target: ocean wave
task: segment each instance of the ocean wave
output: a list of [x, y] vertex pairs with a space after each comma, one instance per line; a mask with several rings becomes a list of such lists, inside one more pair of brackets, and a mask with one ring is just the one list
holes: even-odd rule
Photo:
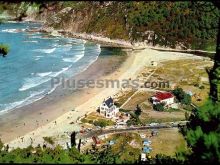
[[44, 56], [35, 56], [35, 59], [34, 60], [36, 61], [40, 59], [42, 59], [40, 58]]
[[82, 58], [84, 57], [84, 52], [83, 54], [77, 55], [73, 56], [75, 57], [69, 58], [64, 58], [63, 61], [68, 62], [74, 63], [78, 61]]
[[6, 29], [2, 30], [2, 32], [14, 33], [18, 33], [18, 29]]
[[35, 77], [33, 78], [26, 78], [22, 87], [18, 89], [20, 90], [18, 91], [23, 91], [33, 88], [42, 84], [49, 81], [51, 79], [47, 77], [42, 77], [44, 78], [40, 77]]
[[38, 52], [45, 53], [49, 54], [54, 52], [56, 49], [57, 48], [53, 48], [49, 49], [38, 49], [32, 50]]
[[87, 41], [86, 40], [82, 40], [82, 41], [84, 45]]
[[[42, 36], [31, 36], [28, 38], [42, 38]], [[33, 34], [35, 33], [28, 33], [28, 35], [35, 35], [37, 33]]]
[[52, 72], [46, 72], [42, 73], [37, 73], [38, 76], [43, 77], [50, 75]]
[[33, 60], [37, 61], [41, 58], [36, 58]]
[[52, 72], [54, 73], [50, 74], [50, 77], [56, 77], [62, 73], [68, 70], [72, 65], [70, 65], [70, 66], [62, 68], [62, 70], [57, 72]]
[[[36, 34], [40, 34], [40, 32], [26, 32], [25, 34], [29, 36], [29, 38], [41, 38], [41, 37], [37, 37]], [[35, 36], [36, 36], [36, 37]]]
[[61, 45], [59, 46], [67, 47], [71, 47], [72, 49], [72, 44], [68, 43], [68, 44]]
[[35, 40], [31, 41], [24, 41], [22, 42], [34, 43], [38, 43], [38, 41], [33, 41]]
[[27, 105], [35, 101], [39, 100], [44, 97], [43, 93], [44, 94], [46, 90], [44, 90], [42, 91], [30, 92], [30, 96], [29, 96], [26, 98], [22, 100], [11, 103], [5, 104], [0, 104], [0, 115], [6, 112], [15, 108], [18, 108], [22, 106]]

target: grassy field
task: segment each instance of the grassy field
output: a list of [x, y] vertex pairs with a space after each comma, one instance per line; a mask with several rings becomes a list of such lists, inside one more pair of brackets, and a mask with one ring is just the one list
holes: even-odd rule
[[126, 100], [134, 94], [136, 90], [125, 90], [127, 91], [122, 91], [118, 93], [118, 95], [114, 98], [115, 104], [119, 107], [123, 104], [125, 104], [123, 103], [127, 101]]
[[155, 73], [150, 79], [150, 81], [160, 82], [162, 81], [166, 82], [169, 81], [170, 86], [170, 90], [177, 86], [181, 87], [182, 88], [186, 91], [191, 91], [193, 94], [192, 101], [197, 105], [202, 105], [207, 98], [208, 98], [209, 86], [208, 75], [206, 71], [206, 68], [211, 68], [213, 64], [214, 63], [208, 60], [196, 59], [194, 60], [183, 60], [169, 61], [161, 63]]
[[86, 123], [92, 124], [96, 124], [98, 122], [104, 122], [106, 125], [111, 126], [115, 124], [112, 120], [109, 120], [102, 116], [97, 112], [93, 112], [87, 115], [85, 115], [85, 117], [81, 119], [81, 122], [85, 124]]
[[106, 144], [111, 140], [115, 142], [116, 143], [112, 145], [111, 150], [113, 153], [119, 155], [121, 160], [137, 160], [140, 155], [142, 152], [143, 144], [143, 140], [140, 136], [140, 134], [144, 134], [146, 139], [147, 138], [152, 142], [150, 146], [152, 149], [151, 153], [148, 155], [154, 156], [157, 154], [162, 154], [167, 155], [174, 156], [176, 152], [186, 150], [187, 148], [186, 143], [182, 135], [179, 133], [177, 128], [174, 128], [170, 129], [164, 129], [158, 130], [158, 135], [154, 136], [151, 136], [151, 130], [144, 131], [132, 132], [116, 134], [109, 135], [105, 140], [102, 140], [102, 144]]
[[151, 138], [150, 140], [152, 141], [152, 145], [151, 145], [153, 149], [150, 155], [154, 156], [157, 154], [161, 154], [173, 156], [176, 154], [174, 153], [181, 150], [186, 150], [186, 143], [182, 134], [178, 132], [178, 129], [168, 129], [166, 130], [159, 130], [159, 132], [157, 136]]
[[141, 91], [132, 96], [130, 100], [123, 106], [123, 109], [130, 110], [130, 112], [134, 111], [137, 105], [138, 104], [141, 108], [142, 112], [140, 116], [140, 119], [143, 124], [147, 124], [153, 122], [166, 122], [184, 120], [185, 118], [185, 113], [184, 111], [176, 110], [160, 112], [153, 110], [152, 105], [148, 100], [151, 96], [155, 94], [156, 93], [152, 92]]
[[120, 160], [126, 160], [131, 161], [138, 160], [141, 152], [142, 146], [142, 141], [140, 137], [137, 133], [122, 133], [118, 134], [114, 134], [109, 136], [103, 143], [107, 143], [111, 140], [112, 140], [116, 143], [112, 145], [111, 150], [114, 154], [116, 154], [120, 156]]

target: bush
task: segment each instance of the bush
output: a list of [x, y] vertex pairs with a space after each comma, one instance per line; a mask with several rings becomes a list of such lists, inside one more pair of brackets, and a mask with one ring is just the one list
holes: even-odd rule
[[135, 115], [140, 116], [142, 111], [139, 105], [136, 106]]
[[175, 96], [177, 100], [183, 104], [188, 105], [192, 104], [191, 103], [191, 96], [185, 92], [184, 93], [183, 89], [178, 87], [179, 88], [174, 89], [172, 92]]
[[206, 88], [202, 85], [198, 87], [200, 88], [198, 89], [204, 89]]
[[142, 124], [142, 123], [139, 118], [140, 117], [135, 114], [131, 113], [130, 114], [131, 117], [130, 120], [127, 121], [127, 125], [129, 126], [133, 125], [137, 125]]
[[164, 111], [165, 110], [164, 105], [165, 104], [155, 104], [154, 106], [153, 104], [153, 109], [157, 111]]
[[2, 56], [4, 57], [8, 54], [9, 50], [9, 46], [7, 45], [0, 44], [0, 54], [4, 55]]
[[104, 127], [112, 125], [114, 123], [112, 121], [103, 119], [99, 119], [99, 120], [93, 122], [94, 125], [96, 126], [100, 126], [101, 128], [105, 128]]
[[52, 137], [43, 137], [44, 141], [52, 145], [54, 145], [54, 141], [53, 141]]

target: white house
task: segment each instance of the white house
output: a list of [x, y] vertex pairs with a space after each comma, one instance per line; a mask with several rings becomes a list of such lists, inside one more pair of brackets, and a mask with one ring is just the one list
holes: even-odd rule
[[152, 97], [151, 98], [154, 105], [161, 103], [163, 103], [166, 107], [170, 107], [174, 102], [174, 95], [172, 93], [168, 92], [157, 92], [156, 95], [155, 95]]
[[110, 96], [108, 99], [103, 101], [99, 108], [100, 112], [100, 114], [104, 115], [106, 118], [112, 118], [116, 117], [116, 115], [119, 111], [119, 109], [115, 106], [112, 98]]

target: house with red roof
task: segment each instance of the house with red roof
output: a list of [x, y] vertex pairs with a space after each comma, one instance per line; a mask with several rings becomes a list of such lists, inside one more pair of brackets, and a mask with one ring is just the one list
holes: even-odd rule
[[174, 102], [174, 98], [175, 98], [173, 94], [169, 92], [158, 92], [152, 97], [151, 98], [152, 102], [154, 105], [163, 103], [166, 107], [170, 107]]

